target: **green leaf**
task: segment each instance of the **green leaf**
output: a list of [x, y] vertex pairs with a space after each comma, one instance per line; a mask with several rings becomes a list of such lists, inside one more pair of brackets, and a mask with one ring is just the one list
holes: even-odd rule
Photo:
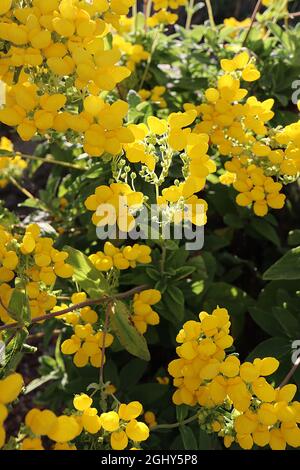
[[244, 225], [243, 221], [241, 219], [237, 214], [229, 213], [225, 215], [223, 219], [225, 224], [232, 228], [239, 229], [243, 227]]
[[197, 440], [191, 428], [186, 426], [180, 426], [179, 428], [185, 451], [186, 450], [196, 450], [198, 449], [198, 445]]
[[297, 230], [291, 230], [288, 235], [288, 245], [291, 246], [299, 246], [300, 244], [300, 229], [295, 229]]
[[8, 307], [8, 311], [10, 316], [16, 321], [20, 323], [25, 325], [29, 325], [31, 317], [30, 312], [30, 308], [28, 298], [24, 290], [18, 289], [20, 288], [15, 288], [11, 297]]
[[252, 318], [255, 322], [261, 329], [267, 333], [272, 336], [284, 336], [282, 329], [280, 325], [274, 316], [271, 309], [267, 308], [263, 309], [256, 306], [249, 308], [249, 312]]
[[33, 380], [27, 385], [25, 390], [24, 393], [26, 395], [37, 389], [43, 385], [51, 381], [59, 379], [59, 372], [57, 371], [53, 371], [48, 374]]
[[26, 199], [25, 201], [20, 203], [19, 206], [24, 207], [26, 207], [34, 209], [38, 209], [43, 211], [45, 210], [45, 206], [43, 202], [38, 199]]
[[95, 268], [88, 258], [81, 252], [71, 247], [67, 246], [63, 248], [69, 255], [67, 262], [73, 266], [74, 270], [73, 278], [79, 285], [88, 295], [92, 299], [96, 299], [110, 292], [110, 287], [108, 283], [102, 273]]
[[173, 251], [177, 251], [178, 249], [178, 242], [177, 242], [173, 240], [166, 240], [165, 239], [164, 244], [167, 250]]
[[123, 367], [120, 373], [120, 380], [121, 382], [120, 389], [127, 390], [136, 385], [140, 380], [143, 376], [146, 370], [147, 366], [146, 362], [139, 359], [132, 359]]
[[184, 317], [184, 305], [185, 301], [183, 292], [177, 287], [172, 285], [168, 285], [167, 289], [163, 296], [163, 300], [168, 309], [176, 319], [176, 321], [182, 321]]
[[25, 330], [19, 330], [8, 344], [6, 348], [5, 355], [5, 359], [1, 365], [0, 374], [0, 379], [7, 376], [11, 372], [15, 371], [17, 367], [22, 359], [23, 355], [22, 350], [23, 350], [23, 346], [28, 336], [28, 331], [24, 329]]
[[135, 109], [142, 101], [141, 97], [138, 94], [135, 90], [130, 90], [128, 93], [127, 97], [127, 101], [130, 109]]
[[284, 335], [292, 339], [299, 336], [299, 327], [300, 325], [298, 321], [287, 309], [279, 307], [273, 307], [272, 312], [274, 316], [280, 325], [281, 325]]
[[216, 439], [214, 435], [211, 435], [201, 429], [199, 429], [198, 445], [198, 449], [201, 450], [217, 450], [217, 449], [221, 450], [218, 439]]
[[129, 399], [136, 400], [138, 396], [139, 402], [142, 402], [146, 410], [146, 407], [156, 406], [168, 392], [168, 386], [156, 383], [142, 383], [144, 384], [139, 384], [133, 387], [130, 391], [129, 395], [130, 395]]
[[280, 247], [281, 243], [278, 235], [275, 229], [270, 223], [263, 219], [256, 218], [251, 221], [249, 228], [250, 229], [250, 233], [252, 229], [256, 234], [272, 242], [275, 246]]
[[114, 333], [115, 333], [123, 347], [131, 354], [143, 360], [148, 361], [150, 360], [150, 354], [148, 348], [147, 343], [144, 337], [137, 330], [133, 325], [130, 318], [130, 313], [125, 303], [118, 301], [114, 304], [113, 313], [111, 319], [111, 326]]
[[289, 280], [300, 279], [300, 246], [293, 249], [288, 252], [279, 260], [265, 272], [263, 276], [264, 280]]
[[192, 266], [184, 266], [182, 267], [177, 269], [176, 272], [176, 279], [174, 280], [180, 280], [185, 278], [189, 276], [196, 271], [196, 267]]
[[189, 411], [190, 408], [186, 405], [183, 404], [183, 405], [176, 406], [176, 417], [178, 422], [181, 422], [187, 418]]
[[285, 360], [289, 355], [291, 359], [292, 352], [291, 343], [287, 338], [279, 337], [273, 337], [262, 342], [248, 355], [247, 360], [253, 361], [256, 358], [262, 358], [270, 356], [273, 356], [279, 360], [280, 362]]
[[192, 258], [188, 260], [189, 265], [194, 266], [196, 270], [196, 278], [197, 280], [202, 279], [206, 279], [208, 278], [207, 267], [205, 261], [205, 254], [203, 255], [199, 255]]

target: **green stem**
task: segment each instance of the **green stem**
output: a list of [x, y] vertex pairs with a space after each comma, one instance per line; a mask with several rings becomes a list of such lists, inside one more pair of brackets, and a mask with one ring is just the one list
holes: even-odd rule
[[34, 200], [36, 200], [35, 196], [32, 195], [27, 189], [22, 187], [17, 181], [14, 177], [10, 176], [9, 175], [9, 179], [12, 184], [23, 194], [28, 198]]
[[194, 4], [195, 0], [190, 0], [189, 4], [186, 10], [187, 10], [187, 12], [186, 27], [185, 25], [186, 30], [190, 30], [193, 16], [194, 14]]
[[159, 35], [160, 31], [158, 30], [154, 38], [151, 50], [147, 63], [142, 79], [140, 84], [139, 87], [138, 91], [142, 89], [148, 74], [152, 61], [154, 52], [155, 52], [158, 42]]
[[188, 424], [198, 419], [199, 414], [197, 412], [197, 414], [185, 420], [171, 424], [163, 424], [155, 426], [151, 428], [151, 431], [155, 431], [159, 429], [172, 429], [177, 428], [184, 425]]
[[103, 337], [101, 355], [101, 360], [100, 371], [99, 382], [100, 386], [105, 384], [104, 383], [104, 371], [105, 351], [105, 346], [106, 338], [108, 333], [108, 329], [109, 325], [110, 315], [112, 311], [112, 302], [108, 302], [105, 313], [105, 319], [103, 331]]
[[165, 245], [165, 244], [162, 245], [162, 249], [161, 266], [161, 273], [164, 273], [165, 263], [166, 261], [167, 249]]
[[43, 163], [51, 164], [73, 169], [82, 171], [86, 171], [86, 168], [73, 164], [68, 162], [51, 159], [46, 157], [46, 158], [21, 153], [17, 153], [24, 159], [26, 159], [35, 161], [39, 161]]
[[144, 8], [145, 26], [145, 31], [146, 33], [148, 29], [147, 20], [151, 17], [152, 7], [152, 0], [144, 0]]
[[213, 11], [211, 3], [211, 0], [205, 0], [206, 5], [208, 13], [210, 23], [212, 28], [214, 29], [216, 28], [216, 24], [215, 23]]
[[300, 365], [300, 357], [298, 357], [298, 358], [291, 369], [290, 370], [283, 380], [279, 386], [279, 388], [281, 388], [288, 384], [295, 373]]
[[135, 0], [135, 2], [132, 8], [133, 24], [133, 31], [136, 37], [137, 32], [138, 12], [138, 0]]

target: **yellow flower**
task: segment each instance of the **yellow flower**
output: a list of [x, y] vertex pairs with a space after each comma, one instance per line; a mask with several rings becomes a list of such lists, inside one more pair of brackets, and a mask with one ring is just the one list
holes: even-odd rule
[[4, 379], [0, 381], [0, 403], [5, 405], [11, 403], [15, 400], [16, 400], [20, 393], [24, 385], [23, 379], [21, 375], [16, 373], [10, 375]]
[[139, 442], [147, 440], [149, 436], [149, 429], [147, 425], [134, 419], [127, 424], [126, 428], [126, 432], [127, 436], [135, 442]]
[[91, 407], [93, 401], [88, 395], [84, 394], [79, 394], [81, 395], [76, 395], [73, 401], [74, 406], [76, 410], [80, 411], [84, 411]]
[[74, 417], [70, 416], [61, 416], [57, 418], [57, 419], [54, 425], [48, 433], [48, 437], [52, 440], [59, 443], [63, 443], [71, 441], [81, 433], [81, 429], [78, 423]]
[[111, 411], [106, 413], [102, 413], [100, 417], [102, 427], [107, 431], [112, 432], [117, 431], [119, 428], [119, 415], [115, 411]]

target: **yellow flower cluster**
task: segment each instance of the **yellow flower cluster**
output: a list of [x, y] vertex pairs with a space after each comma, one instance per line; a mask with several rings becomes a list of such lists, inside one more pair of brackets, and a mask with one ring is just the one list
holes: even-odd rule
[[36, 224], [31, 224], [27, 227], [23, 237], [15, 236], [8, 232], [4, 227], [0, 226], [0, 297], [1, 301], [0, 310], [0, 317], [3, 322], [11, 322], [12, 320], [7, 309], [14, 289], [9, 283], [13, 281], [16, 276], [24, 280], [24, 287], [28, 296], [31, 316], [33, 318], [44, 315], [56, 305], [56, 297], [46, 291], [55, 284], [57, 276], [65, 279], [73, 276], [73, 269], [71, 265], [67, 263], [68, 253], [58, 250], [53, 247], [53, 240], [49, 238], [41, 236], [40, 227]]
[[27, 273], [34, 282], [44, 282], [48, 287], [54, 284], [57, 276], [68, 279], [73, 276], [73, 269], [71, 265], [65, 262], [69, 256], [67, 252], [61, 252], [53, 247], [53, 240], [50, 238], [40, 236], [40, 227], [36, 224], [32, 224], [27, 227], [24, 236], [20, 245], [20, 250], [23, 255], [32, 255], [34, 258], [34, 266], [28, 269]]
[[90, 434], [96, 434], [101, 430], [105, 439], [109, 438], [110, 447], [114, 450], [123, 450], [128, 447], [128, 444], [135, 445], [148, 439], [149, 435], [149, 429], [147, 425], [135, 419], [141, 415], [143, 408], [141, 404], [135, 401], [128, 404], [120, 404], [116, 411], [111, 411], [98, 415], [97, 408], [91, 408], [93, 401], [87, 394], [81, 394], [74, 397], [74, 406], [81, 414], [79, 415], [82, 423], [83, 429]]
[[230, 319], [227, 310], [223, 308], [218, 308], [213, 311], [211, 315], [205, 312], [201, 312], [199, 316], [201, 322], [193, 320], [186, 322], [176, 338], [177, 342], [182, 343], [176, 350], [179, 358], [174, 360], [170, 363], [168, 368], [170, 375], [174, 377], [174, 384], [178, 389], [173, 396], [173, 400], [176, 405], [185, 404], [193, 406], [198, 403], [203, 406], [207, 405], [210, 401], [210, 389], [212, 385], [207, 383], [218, 376], [220, 367], [225, 357], [225, 350], [233, 345], [233, 338], [229, 335], [230, 325]]
[[99, 271], [108, 272], [114, 267], [119, 270], [125, 270], [130, 268], [135, 268], [138, 263], [147, 264], [151, 263], [151, 248], [146, 245], [135, 244], [132, 246], [126, 246], [119, 248], [115, 246], [110, 242], [106, 242], [104, 246], [104, 252], [100, 251], [96, 253], [91, 255], [89, 258], [94, 265]]
[[166, 87], [162, 86], [156, 86], [151, 90], [141, 89], [138, 93], [142, 100], [145, 101], [149, 101], [159, 106], [159, 108], [163, 109], [167, 107], [167, 103], [163, 96], [164, 95], [166, 91]]
[[119, 229], [123, 232], [129, 232], [134, 228], [135, 224], [134, 213], [142, 206], [144, 198], [143, 193], [133, 191], [127, 183], [113, 183], [109, 186], [105, 186], [103, 185], [97, 188], [94, 194], [87, 198], [85, 205], [87, 209], [94, 212], [92, 219], [94, 225], [99, 227], [107, 225], [110, 226], [118, 225]]
[[12, 157], [8, 155], [3, 154], [2, 151], [7, 151], [9, 154], [15, 150], [11, 141], [5, 137], [2, 137], [0, 143], [0, 149], [1, 153], [0, 158], [0, 189], [6, 187], [9, 182], [9, 177], [11, 176], [17, 179], [22, 174], [23, 170], [27, 168], [27, 162], [17, 155]]
[[[300, 422], [300, 402], [292, 401], [297, 390], [296, 385], [289, 385], [276, 389], [264, 378], [271, 375], [278, 369], [279, 363], [277, 359], [270, 357], [241, 363], [236, 355], [226, 355], [225, 350], [233, 345], [233, 339], [229, 334], [230, 322], [227, 310], [223, 308], [216, 308], [210, 316], [205, 312], [201, 312], [199, 316], [201, 322], [191, 321], [186, 322], [176, 338], [181, 345], [177, 348], [178, 359], [173, 360], [169, 365], [169, 372], [174, 378], [174, 384], [177, 389], [173, 396], [173, 401], [176, 405], [185, 404], [192, 406], [200, 406], [199, 419], [202, 424], [204, 414], [212, 432], [216, 432], [224, 438], [224, 443], [227, 448], [235, 441], [244, 449], [251, 449], [254, 444], [261, 447], [268, 445], [274, 450], [284, 450], [287, 444], [293, 447], [300, 447], [300, 430], [298, 426]], [[225, 407], [229, 414], [227, 421], [223, 419], [221, 407]]]
[[133, 311], [132, 320], [136, 328], [141, 334], [145, 334], [147, 330], [148, 325], [154, 326], [159, 324], [160, 320], [158, 314], [150, 307], [160, 302], [161, 298], [161, 293], [157, 290], [153, 289], [149, 289], [142, 292], [138, 294], [135, 294], [133, 304]]
[[25, 437], [21, 443], [20, 450], [45, 450], [41, 438], [45, 436], [55, 443], [53, 449], [54, 450], [76, 450], [76, 446], [68, 444], [81, 434], [82, 430], [81, 420], [74, 416], [68, 416], [64, 415], [58, 416], [50, 410], [42, 410], [34, 408], [28, 412], [25, 419], [25, 424], [32, 437]]
[[[0, 54], [1, 60], [0, 77], [6, 84], [6, 104], [0, 111], [0, 121], [16, 128], [22, 140], [30, 140], [34, 135], [55, 132], [70, 132], [70, 140], [83, 142], [85, 151], [93, 156], [100, 156], [105, 152], [116, 154], [121, 151], [122, 142], [128, 142], [128, 133], [123, 127], [123, 118], [127, 113], [126, 103], [115, 103], [111, 106], [100, 99], [100, 92], [113, 90], [117, 84], [130, 75], [130, 69], [119, 65], [121, 53], [117, 47], [110, 48], [107, 37], [110, 32], [110, 25], [117, 25], [121, 15], [127, 14], [134, 0], [92, 0], [51, 0], [47, 2], [40, 0], [32, 0], [17, 8], [9, 7], [7, 11], [3, 10], [0, 19], [0, 38], [5, 46]], [[79, 106], [74, 107], [75, 100]], [[95, 101], [96, 105], [89, 105]]]
[[247, 166], [248, 159], [246, 156], [246, 166], [242, 167], [243, 157], [238, 158], [234, 157], [230, 162], [226, 162], [225, 167], [228, 171], [235, 174], [235, 179], [233, 186], [240, 194], [236, 197], [236, 201], [239, 206], [252, 206], [255, 214], [262, 217], [266, 215], [268, 212], [269, 207], [275, 209], [281, 209], [284, 205], [286, 197], [285, 195], [280, 193], [282, 188], [282, 184], [273, 180], [273, 178], [265, 176], [263, 169], [254, 165], [254, 164]]
[[[268, 157], [269, 161], [275, 166], [280, 175], [285, 175], [289, 178], [290, 177], [298, 178], [300, 171], [300, 120], [277, 131], [274, 137], [276, 144], [281, 147], [275, 151], [269, 152]], [[300, 111], [300, 101], [298, 104], [298, 108]]]
[[[298, 449], [300, 445], [300, 429], [298, 425], [300, 422], [300, 403], [297, 401], [292, 401], [296, 393], [297, 389], [296, 385], [290, 384], [276, 390], [261, 377], [255, 378], [259, 373], [260, 367], [264, 368], [264, 358], [261, 364], [257, 358], [254, 362], [252, 371], [249, 369], [250, 374], [246, 378], [249, 387], [257, 398], [253, 402], [253, 406], [238, 415], [234, 420], [234, 437], [228, 433], [224, 441], [228, 447], [233, 439], [244, 449], [250, 449], [255, 445], [262, 447], [269, 445], [272, 450], [285, 450], [287, 445]], [[245, 362], [241, 367], [245, 366]]]
[[[284, 206], [285, 196], [280, 193], [283, 185], [276, 180], [281, 179], [284, 183], [287, 176], [295, 176], [299, 170], [299, 162], [296, 132], [297, 124], [293, 125], [292, 129], [288, 126], [284, 129], [275, 131], [268, 126], [268, 122], [275, 116], [272, 110], [274, 102], [273, 98], [260, 103], [254, 95], [249, 97], [244, 101], [249, 91], [241, 87], [241, 81], [252, 82], [260, 78], [260, 73], [247, 52], [242, 52], [232, 59], [222, 59], [221, 64], [223, 74], [218, 78], [216, 87], [206, 90], [205, 95], [206, 102], [196, 107], [190, 104], [185, 105], [185, 110], [196, 109], [201, 120], [196, 127], [197, 132], [209, 134], [211, 144], [216, 146], [221, 156], [232, 158], [225, 165], [226, 169], [233, 175], [231, 181], [239, 194], [236, 199], [237, 204], [244, 206], [252, 206], [256, 215], [263, 216], [267, 214], [269, 208], [280, 209]], [[225, 184], [230, 184], [230, 178], [228, 173], [226, 177], [221, 178]]]
[[135, 71], [136, 65], [143, 61], [147, 61], [150, 55], [144, 48], [141, 44], [132, 44], [128, 41], [126, 41], [123, 37], [119, 35], [115, 35], [113, 39], [113, 44], [122, 52], [125, 57], [126, 63], [126, 67], [131, 71]]
[[[96, 368], [100, 368], [105, 361], [105, 349], [109, 347], [113, 343], [114, 337], [109, 333], [105, 333], [102, 331], [95, 331], [91, 323], [83, 321], [83, 318], [95, 316], [95, 312], [90, 310], [81, 313], [82, 322], [74, 324], [72, 317], [66, 317], [66, 321], [71, 321], [74, 326], [74, 333], [71, 338], [64, 341], [61, 346], [62, 354], [74, 356], [73, 361], [76, 367], [81, 368], [85, 367], [89, 364]], [[72, 298], [73, 302], [78, 300], [79, 296], [83, 298], [82, 294], [74, 294], [78, 296]]]
[[0, 449], [4, 446], [6, 438], [6, 433], [4, 427], [4, 422], [8, 415], [7, 405], [15, 401], [19, 395], [23, 387], [23, 379], [20, 374], [14, 373], [2, 380], [0, 380]]

